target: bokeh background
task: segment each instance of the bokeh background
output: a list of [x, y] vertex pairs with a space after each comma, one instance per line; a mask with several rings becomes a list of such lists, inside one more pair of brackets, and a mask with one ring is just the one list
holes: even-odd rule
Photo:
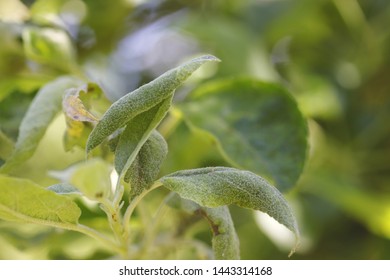
[[[190, 57], [204, 53], [214, 54], [223, 61], [217, 65], [210, 65], [199, 71], [177, 95], [177, 103], [193, 88], [209, 80], [246, 75], [266, 81], [281, 83], [293, 94], [308, 121], [310, 148], [305, 170], [297, 184], [286, 196], [293, 207], [298, 219], [302, 235], [301, 246], [293, 259], [390, 259], [390, 2], [386, 0], [153, 0], [22, 0], [0, 0], [0, 128], [2, 133], [15, 141], [19, 124], [38, 89], [47, 82], [60, 75], [82, 71], [102, 86], [109, 99], [113, 101]], [[12, 225], [0, 222], [0, 259], [59, 258], [105, 258], [108, 254], [87, 238], [77, 234], [27, 225]], [[240, 239], [243, 259], [286, 259], [290, 248], [289, 237], [263, 216], [244, 209], [232, 207], [232, 214]], [[62, 143], [64, 120], [59, 117], [50, 127], [34, 157], [14, 172], [17, 176], [29, 178], [43, 185], [50, 185], [56, 181], [47, 174], [51, 170], [61, 170], [83, 157], [82, 149], [65, 154]], [[167, 136], [170, 152], [162, 172], [219, 164], [226, 164], [215, 149], [199, 135], [193, 134], [184, 123], [178, 123], [175, 132]], [[25, 34], [25, 27], [39, 29], [40, 35], [52, 44], [43, 44]], [[209, 240], [210, 234], [206, 224], [201, 224], [195, 234], [198, 239]], [[85, 212], [99, 224], [93, 209], [86, 207]], [[35, 52], [30, 48], [40, 49], [44, 55]]]

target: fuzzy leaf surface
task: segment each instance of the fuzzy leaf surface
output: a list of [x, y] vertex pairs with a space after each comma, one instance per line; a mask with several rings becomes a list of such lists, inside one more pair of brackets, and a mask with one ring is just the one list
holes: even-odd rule
[[129, 181], [131, 188], [130, 195], [130, 199], [133, 197], [138, 195], [149, 188], [157, 177], [159, 173], [161, 165], [163, 162], [168, 152], [167, 144], [165, 140], [161, 134], [155, 130], [154, 130], [148, 139], [142, 147], [134, 161], [128, 170], [125, 176], [125, 181]]
[[87, 154], [106, 139], [110, 135], [118, 129], [124, 126], [133, 118], [139, 114], [152, 108], [166, 99], [195, 71], [202, 65], [209, 61], [219, 61], [216, 57], [209, 55], [205, 55], [183, 64], [163, 74], [149, 83], [124, 96], [114, 103], [110, 107], [103, 116], [90, 135], [87, 144], [86, 150]]
[[273, 182], [280, 190], [285, 191], [293, 187], [302, 172], [306, 158], [307, 144], [307, 125], [292, 96], [282, 87], [276, 84], [262, 82], [249, 78], [240, 78], [209, 83], [199, 88], [191, 94], [191, 98], [179, 107], [192, 128], [199, 129], [206, 132], [214, 139], [223, 155], [232, 165], [255, 172]]
[[235, 229], [231, 215], [228, 207], [224, 206], [213, 208], [203, 207], [191, 200], [182, 198], [176, 193], [172, 193], [167, 203], [172, 208], [184, 211], [189, 214], [194, 215], [199, 215], [206, 219], [210, 226], [213, 235], [212, 244], [215, 259], [240, 259], [239, 239]]
[[257, 210], [266, 213], [294, 233], [298, 242], [299, 232], [296, 220], [290, 207], [279, 191], [265, 180], [252, 172], [240, 170], [234, 168], [220, 167], [210, 167], [197, 169], [179, 171], [168, 175], [161, 178], [160, 181], [164, 186], [172, 191], [176, 192], [183, 198], [191, 200], [205, 207], [211, 208], [233, 204], [242, 207]]
[[214, 253], [214, 257], [219, 260], [227, 260], [240, 259], [240, 254], [239, 241], [228, 206], [220, 206], [222, 207], [213, 208], [201, 207], [198, 211], [209, 223], [213, 233], [212, 244], [213, 249]]
[[28, 222], [39, 224], [59, 227], [63, 227], [67, 224], [77, 224], [81, 213], [80, 208], [70, 199], [43, 188], [29, 180], [9, 177], [0, 174], [0, 218], [6, 220]]
[[61, 108], [62, 97], [66, 89], [81, 85], [81, 81], [77, 79], [69, 77], [60, 77], [42, 87], [36, 95], [24, 117], [19, 128], [19, 133], [15, 147], [11, 155], [6, 162], [0, 169], [1, 172], [7, 172], [17, 165], [22, 163], [31, 157], [35, 151], [47, 128]]
[[[169, 97], [147, 111], [138, 115], [130, 121], [128, 123], [125, 129], [121, 135], [115, 151], [115, 167], [119, 175], [120, 174], [125, 174], [133, 163], [142, 147], [149, 137], [154, 129], [155, 129], [165, 116], [171, 105], [172, 94]], [[128, 176], [125, 176], [124, 180], [128, 182]]]

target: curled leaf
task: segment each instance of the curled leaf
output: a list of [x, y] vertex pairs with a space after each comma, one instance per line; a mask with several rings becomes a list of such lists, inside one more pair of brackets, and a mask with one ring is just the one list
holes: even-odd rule
[[[136, 158], [140, 150], [151, 134], [152, 132], [162, 120], [168, 111], [171, 104], [172, 95], [147, 111], [140, 114], [128, 122], [127, 126], [121, 135], [115, 151], [115, 166], [117, 171], [123, 178]], [[125, 176], [125, 181], [129, 182], [129, 176]]]
[[213, 235], [212, 244], [215, 259], [240, 259], [240, 254], [239, 241], [228, 206], [224, 206], [213, 208], [203, 207], [191, 200], [181, 198], [177, 193], [171, 193], [167, 202], [168, 205], [173, 208], [182, 210], [191, 215], [199, 215], [206, 219], [210, 226]]
[[103, 116], [90, 135], [88, 139], [86, 150], [87, 154], [106, 139], [110, 135], [118, 129], [125, 126], [129, 121], [139, 114], [148, 110], [170, 97], [175, 90], [196, 70], [203, 64], [208, 61], [219, 61], [215, 56], [207, 55], [192, 60], [182, 65], [163, 74], [151, 82], [124, 96], [114, 103], [110, 107]]
[[257, 210], [266, 213], [294, 233], [298, 244], [299, 232], [296, 220], [290, 207], [279, 191], [265, 180], [259, 176], [249, 171], [244, 171], [232, 168], [220, 167], [210, 167], [197, 169], [179, 171], [163, 177], [159, 180], [163, 185], [172, 191], [176, 192], [183, 198], [194, 201], [204, 207], [208, 207], [212, 208], [227, 205], [234, 204], [241, 207]]
[[62, 108], [65, 115], [67, 128], [64, 135], [64, 140], [65, 150], [70, 151], [75, 145], [85, 148], [87, 139], [98, 119], [86, 108], [85, 103], [90, 105], [92, 99], [97, 99], [101, 97], [101, 91], [96, 90], [96, 85], [89, 83], [76, 88], [71, 88], [66, 91], [62, 103]]
[[64, 113], [70, 118], [76, 121], [85, 122], [90, 122], [94, 123], [99, 120], [87, 110], [84, 105], [80, 98], [80, 91], [84, 91], [87, 92], [88, 90], [86, 85], [81, 86], [83, 87], [78, 88], [74, 88], [68, 89], [65, 93], [62, 104]]
[[131, 187], [130, 195], [130, 199], [140, 194], [145, 190], [149, 188], [157, 177], [159, 173], [161, 165], [165, 158], [167, 154], [168, 150], [167, 144], [165, 140], [160, 133], [155, 130], [153, 132], [145, 143], [140, 150], [136, 158], [128, 170], [125, 176], [125, 181], [129, 182]]

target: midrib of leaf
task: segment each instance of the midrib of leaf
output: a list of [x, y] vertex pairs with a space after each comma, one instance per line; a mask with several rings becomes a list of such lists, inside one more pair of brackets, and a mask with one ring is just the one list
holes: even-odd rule
[[[134, 161], [140, 150], [149, 137], [152, 132], [162, 120], [164, 118], [170, 107], [171, 102], [173, 97], [173, 92], [169, 97], [163, 100], [160, 104], [156, 114], [155, 115], [148, 125], [147, 125], [142, 133], [142, 135], [137, 144], [135, 148], [130, 155], [120, 173], [120, 180], [118, 180], [118, 182], [124, 178], [127, 171], [130, 167]], [[123, 134], [125, 133], [127, 129], [131, 129], [131, 126], [128, 125]], [[121, 144], [121, 139], [120, 142]]]

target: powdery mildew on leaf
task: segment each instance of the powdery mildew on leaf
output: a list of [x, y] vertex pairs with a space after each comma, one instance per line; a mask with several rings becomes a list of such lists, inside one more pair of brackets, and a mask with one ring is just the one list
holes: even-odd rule
[[141, 194], [142, 192], [150, 187], [159, 174], [160, 168], [168, 152], [167, 144], [165, 140], [160, 133], [154, 130], [139, 152], [136, 158], [127, 172], [125, 176], [125, 181], [129, 182], [131, 187], [130, 195], [130, 199], [135, 196]]
[[167, 98], [196, 70], [203, 64], [208, 61], [219, 61], [215, 56], [207, 55], [192, 60], [182, 65], [163, 74], [151, 82], [124, 96], [114, 103], [110, 107], [103, 116], [90, 135], [87, 144], [86, 150], [87, 154], [106, 139], [110, 135], [118, 129], [126, 125], [126, 123], [139, 114], [148, 110], [160, 103]]
[[259, 176], [249, 171], [244, 171], [232, 168], [220, 167], [210, 167], [191, 170], [187, 170], [179, 171], [163, 177], [160, 180], [163, 185], [172, 191], [176, 192], [182, 197], [186, 199], [192, 200], [204, 207], [216, 207], [233, 204], [242, 207], [257, 210], [266, 213], [277, 221], [285, 226], [294, 233], [298, 242], [299, 232], [296, 220], [290, 207], [279, 191], [265, 180]]

